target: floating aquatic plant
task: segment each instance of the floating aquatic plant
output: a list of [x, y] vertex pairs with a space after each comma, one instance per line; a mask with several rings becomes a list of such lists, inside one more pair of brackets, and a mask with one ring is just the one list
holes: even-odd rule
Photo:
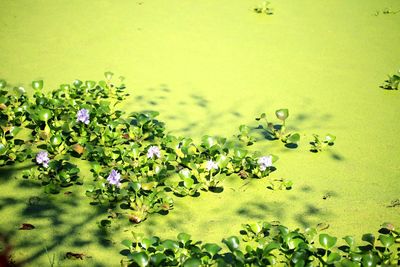
[[296, 145], [300, 140], [300, 134], [298, 133], [293, 133], [287, 132], [286, 123], [286, 121], [289, 116], [289, 110], [287, 109], [280, 109], [275, 111], [276, 118], [282, 122], [281, 124], [274, 124], [268, 120], [266, 114], [262, 113], [259, 118], [258, 116], [256, 119], [257, 121], [262, 120], [266, 123], [262, 126], [264, 130], [266, 130], [267, 137], [273, 139], [280, 140], [284, 143], [289, 144], [287, 145], [292, 144]]
[[389, 75], [387, 80], [386, 80], [384, 85], [382, 87], [383, 89], [390, 90], [397, 90], [399, 89], [400, 81], [400, 69], [398, 73], [398, 74]]

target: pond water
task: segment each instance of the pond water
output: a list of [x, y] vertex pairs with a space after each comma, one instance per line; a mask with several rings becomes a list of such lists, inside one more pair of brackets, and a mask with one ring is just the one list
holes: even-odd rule
[[[289, 108], [288, 126], [306, 135], [297, 149], [288, 149], [277, 141], [259, 140], [255, 149], [280, 156], [271, 178], [289, 178], [295, 183], [291, 191], [272, 191], [267, 189], [267, 180], [253, 180], [249, 183], [232, 177], [226, 178], [224, 191], [220, 193], [203, 193], [197, 198], [176, 198], [174, 210], [167, 216], [155, 215], [138, 226], [119, 221], [106, 236], [96, 224], [102, 217], [100, 211], [90, 205], [83, 188], [75, 190], [72, 197], [55, 195], [47, 199], [41, 198], [38, 205], [29, 205], [29, 199], [42, 193], [41, 189], [15, 179], [20, 170], [1, 170], [0, 221], [2, 231], [13, 232], [14, 258], [29, 261], [28, 267], [48, 265], [48, 256], [56, 255], [62, 266], [81, 264], [64, 260], [63, 255], [68, 251], [79, 251], [91, 256], [82, 266], [109, 266], [118, 265], [121, 239], [131, 238], [131, 231], [171, 238], [181, 231], [191, 232], [193, 238], [213, 242], [238, 232], [243, 222], [278, 220], [286, 226], [304, 228], [322, 223], [330, 225], [326, 232], [341, 236], [376, 231], [383, 222], [400, 223], [400, 207], [388, 208], [392, 200], [400, 199], [400, 143], [398, 139], [400, 96], [398, 91], [387, 91], [380, 88], [388, 74], [394, 74], [400, 67], [400, 14], [382, 14], [385, 9], [400, 10], [400, 2], [396, 0], [333, 0], [271, 1], [274, 15], [257, 14], [251, 10], [260, 2], [253, 0], [221, 0], [183, 1], [179, 0], [73, 1], [21, 1], [0, 2], [0, 77], [15, 85], [29, 86], [32, 80], [43, 79], [48, 90], [75, 79], [101, 79], [103, 72], [109, 70], [126, 77], [130, 95], [122, 109], [127, 112], [152, 109], [161, 112], [160, 119], [166, 122], [168, 131], [176, 135], [190, 136], [197, 140], [205, 134], [231, 137], [241, 124], [256, 125], [254, 118], [263, 112], [272, 115], [277, 108]], [[314, 133], [321, 134], [331, 133], [337, 136], [336, 144], [326, 152], [310, 154], [307, 139]], [[30, 231], [16, 231], [22, 222], [33, 223], [37, 229]]]

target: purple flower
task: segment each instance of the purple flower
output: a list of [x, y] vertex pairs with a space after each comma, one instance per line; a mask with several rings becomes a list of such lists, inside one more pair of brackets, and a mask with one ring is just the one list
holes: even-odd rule
[[120, 182], [120, 173], [118, 171], [114, 170], [112, 170], [107, 179], [108, 183], [114, 185], [118, 187], [120, 187], [121, 183]]
[[272, 156], [264, 156], [260, 158], [259, 157], [258, 163], [260, 167], [261, 172], [262, 171], [265, 171], [267, 167], [271, 167], [272, 165]]
[[43, 167], [47, 168], [48, 166], [48, 164], [50, 160], [48, 156], [48, 155], [47, 151], [40, 151], [36, 156], [36, 161], [38, 164], [42, 164]]
[[153, 158], [155, 155], [158, 159], [159, 158], [161, 157], [161, 153], [159, 148], [156, 146], [152, 146], [148, 149], [147, 156], [149, 158]]
[[89, 112], [87, 109], [80, 109], [77, 113], [77, 120], [75, 121], [80, 122], [82, 122], [86, 124], [86, 125], [89, 124], [90, 121], [88, 120], [90, 119]]
[[206, 162], [206, 167], [207, 171], [211, 171], [213, 169], [218, 170], [218, 166], [217, 163], [211, 160], [210, 160]]

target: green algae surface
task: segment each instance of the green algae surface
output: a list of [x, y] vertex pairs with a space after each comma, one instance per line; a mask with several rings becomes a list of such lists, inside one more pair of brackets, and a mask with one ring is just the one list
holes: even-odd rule
[[[183, 231], [190, 233], [194, 239], [215, 242], [238, 232], [242, 223], [274, 219], [293, 228], [329, 224], [328, 232], [339, 236], [356, 235], [377, 230], [382, 222], [400, 223], [400, 211], [398, 207], [389, 208], [391, 201], [400, 198], [399, 92], [379, 89], [385, 79], [400, 68], [400, 14], [383, 14], [383, 9], [399, 10], [400, 2], [395, 0], [365, 1], [334, 0], [273, 1], [270, 6], [274, 9], [274, 15], [257, 14], [251, 10], [260, 2], [251, 0], [153, 1], [76, 1], [1, 1], [0, 6], [0, 77], [15, 85], [29, 86], [30, 81], [43, 78], [47, 89], [56, 88], [59, 84], [76, 79], [100, 79], [103, 72], [109, 70], [127, 77], [127, 84], [131, 96], [123, 103], [125, 112], [151, 109], [159, 111], [168, 131], [176, 135], [190, 136], [198, 140], [203, 134], [232, 137], [240, 124], [256, 125], [254, 118], [263, 112], [271, 115], [278, 108], [289, 108], [290, 114], [287, 124], [304, 135], [298, 149], [287, 149], [279, 141], [258, 140], [256, 148], [266, 154], [271, 153], [278, 155], [277, 170], [269, 177], [290, 179], [295, 183], [291, 191], [272, 191], [267, 189], [267, 179], [247, 181], [228, 176], [222, 193], [202, 193], [200, 197], [176, 198], [174, 208], [167, 216], [155, 215], [137, 226], [119, 220], [106, 232], [97, 225], [104, 216], [104, 211], [90, 205], [82, 187], [75, 189], [71, 195], [44, 196], [41, 189], [18, 178], [21, 170], [30, 166], [22, 165], [0, 170], [0, 231], [12, 234], [13, 259], [26, 262], [28, 266], [49, 266], [52, 258], [61, 266], [119, 266], [122, 239], [131, 238], [131, 231], [171, 238]], [[328, 152], [310, 153], [306, 140], [313, 134], [331, 133], [337, 136], [336, 144]], [[83, 261], [64, 259], [68, 251], [83, 253], [90, 256]], [[37, 227], [29, 232], [17, 230], [21, 223], [31, 223]], [[90, 179], [88, 168], [83, 175]]]

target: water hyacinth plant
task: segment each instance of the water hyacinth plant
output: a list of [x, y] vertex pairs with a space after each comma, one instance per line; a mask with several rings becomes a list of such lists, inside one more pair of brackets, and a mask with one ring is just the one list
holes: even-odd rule
[[[242, 148], [244, 141], [246, 146], [255, 141], [249, 134], [249, 127], [240, 126], [241, 135], [238, 139], [230, 140], [226, 138], [206, 136], [198, 144], [188, 137], [180, 138], [165, 133], [165, 124], [159, 121], [157, 112], [135, 112], [127, 116], [117, 107], [126, 96], [123, 78], [114, 82], [112, 73], [106, 72], [104, 81], [97, 82], [76, 80], [71, 84], [61, 84], [57, 89], [44, 93], [44, 82], [40, 80], [32, 82], [33, 98], [29, 98], [24, 90], [18, 89], [12, 95], [6, 89], [6, 82], [0, 82], [2, 96], [0, 109], [7, 111], [1, 114], [2, 128], [2, 158], [10, 164], [34, 156], [38, 167], [24, 172], [24, 177], [40, 182], [48, 193], [56, 193], [71, 185], [83, 183], [79, 173], [79, 168], [70, 162], [70, 157], [76, 157], [91, 162], [93, 179], [86, 179], [87, 186], [86, 195], [92, 199], [92, 203], [104, 206], [112, 210], [124, 208], [124, 213], [131, 222], [138, 223], [144, 221], [150, 214], [158, 212], [167, 212], [173, 208], [172, 194], [183, 196], [196, 195], [206, 191], [221, 191], [223, 178], [230, 175], [236, 175], [243, 179], [267, 177], [274, 169], [271, 163], [277, 159], [269, 156], [260, 159], [259, 155]], [[26, 131], [27, 139], [19, 141], [15, 137], [19, 129]], [[38, 150], [38, 154], [32, 154], [28, 146]], [[21, 147], [14, 151], [10, 144]]]
[[126, 257], [121, 262], [122, 266], [241, 266], [245, 267], [256, 266], [397, 266], [400, 262], [399, 246], [398, 242], [400, 237], [398, 229], [389, 223], [384, 224], [379, 231], [379, 236], [377, 240], [373, 234], [366, 234], [362, 235], [362, 241], [368, 243], [358, 243], [353, 236], [345, 236], [340, 246], [338, 238], [325, 233], [321, 233], [315, 228], [308, 228], [303, 231], [290, 229], [278, 223], [261, 222], [257, 223], [242, 224], [241, 236], [231, 236], [223, 239], [222, 244], [208, 243], [193, 240], [189, 234], [185, 233], [178, 234], [176, 239], [162, 239], [156, 236], [145, 238], [137, 233], [133, 233], [133, 240], [125, 240], [121, 242], [125, 249], [120, 252]]
[[262, 113], [259, 118], [258, 116], [256, 119], [258, 121], [263, 120], [266, 124], [261, 126], [266, 132], [266, 137], [269, 139], [276, 140], [280, 140], [287, 145], [292, 144], [296, 145], [300, 140], [300, 134], [298, 133], [288, 133], [286, 127], [286, 121], [289, 116], [289, 110], [287, 109], [280, 109], [275, 111], [276, 118], [280, 120], [283, 123], [279, 124], [274, 124], [268, 120], [265, 113]]
[[310, 151], [313, 152], [320, 152], [326, 149], [327, 147], [332, 146], [333, 146], [336, 139], [336, 136], [335, 136], [331, 134], [326, 134], [322, 139], [319, 135], [315, 134], [313, 135], [314, 139], [311, 143], [310, 141], [311, 147]]
[[255, 12], [260, 14], [273, 15], [273, 9], [269, 7], [270, 3], [269, 1], [265, 0], [263, 0], [261, 4], [253, 9], [254, 11]]
[[384, 85], [382, 87], [383, 89], [390, 90], [397, 90], [399, 89], [400, 81], [400, 71], [399, 69], [398, 74], [389, 75], [387, 80], [386, 80]]

